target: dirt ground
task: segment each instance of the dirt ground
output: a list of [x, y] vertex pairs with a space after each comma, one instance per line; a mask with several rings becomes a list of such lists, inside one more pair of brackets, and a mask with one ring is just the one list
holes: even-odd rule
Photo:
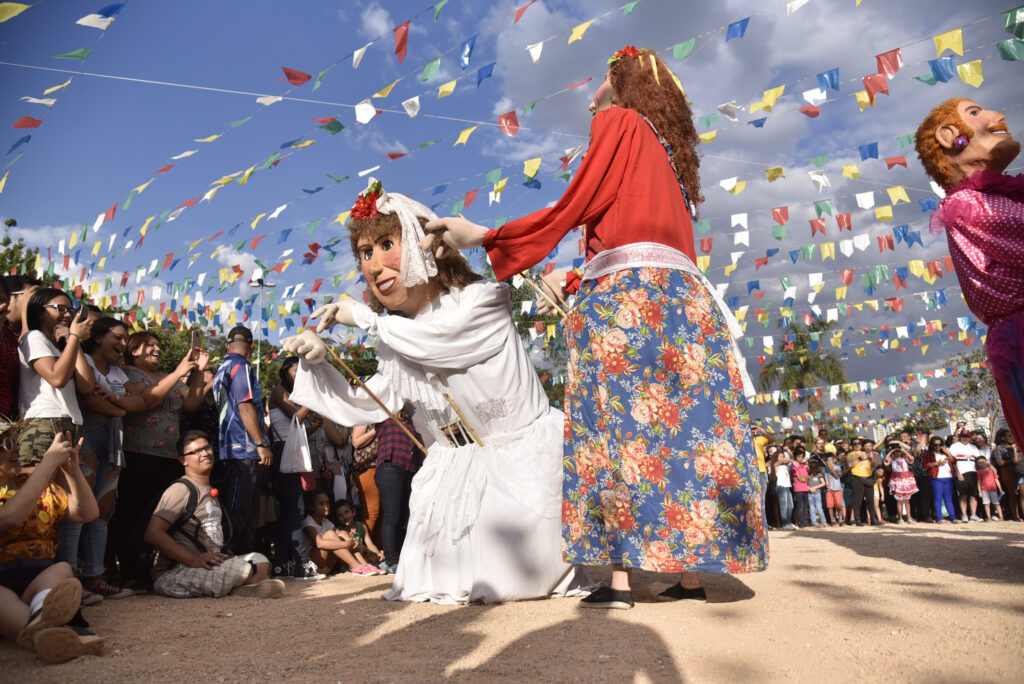
[[653, 597], [674, 579], [654, 573], [638, 573], [635, 591], [636, 607], [628, 611], [581, 610], [575, 598], [465, 608], [381, 601], [388, 579], [340, 575], [318, 582], [289, 582], [286, 597], [274, 601], [236, 598], [177, 600], [146, 595], [105, 602], [84, 610], [95, 631], [107, 639], [106, 654], [54, 666], [41, 665], [34, 655], [0, 642], [2, 681], [61, 682], [217, 682], [295, 680], [307, 682], [478, 681], [747, 682], [779, 681], [858, 682], [881, 680], [905, 682], [1019, 682], [1024, 672], [1024, 524], [995, 522], [943, 527], [923, 524], [771, 533], [771, 565], [766, 573], [742, 576], [704, 576], [710, 603], [657, 603]]

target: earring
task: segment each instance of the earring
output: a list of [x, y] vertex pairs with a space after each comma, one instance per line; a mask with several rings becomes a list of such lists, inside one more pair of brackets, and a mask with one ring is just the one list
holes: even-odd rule
[[961, 135], [954, 139], [952, 145], [953, 149], [958, 151], [962, 150], [968, 146], [969, 142], [969, 138], [965, 135]]

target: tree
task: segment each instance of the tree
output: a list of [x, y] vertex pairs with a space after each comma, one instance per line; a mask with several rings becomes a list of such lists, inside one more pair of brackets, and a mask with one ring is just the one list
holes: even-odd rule
[[990, 429], [994, 427], [998, 418], [1001, 414], [1001, 405], [994, 378], [988, 366], [988, 356], [983, 348], [977, 348], [971, 351], [958, 354], [947, 360], [944, 365], [954, 369], [954, 374], [960, 378], [960, 384], [955, 391], [948, 392], [940, 403], [949, 415], [946, 421], [955, 414], [968, 412], [988, 418]]
[[[840, 357], [832, 352], [822, 351], [820, 345], [824, 340], [826, 332], [836, 325], [820, 318], [806, 327], [792, 322], [783, 351], [764, 364], [757, 379], [758, 389], [763, 392], [780, 391], [781, 395], [777, 407], [779, 414], [787, 417], [790, 411], [790, 392], [794, 390], [805, 390], [826, 385], [839, 385], [847, 382], [844, 365]], [[823, 411], [824, 405], [821, 397], [823, 391], [804, 392], [797, 398], [797, 402], [805, 404], [811, 413]], [[850, 393], [842, 389], [838, 395], [844, 400], [850, 400]]]
[[34, 269], [37, 258], [40, 252], [39, 248], [28, 248], [21, 237], [15, 241], [9, 234], [9, 230], [18, 226], [15, 218], [8, 218], [3, 222], [6, 228], [0, 242], [0, 274], [23, 273], [29, 273]]

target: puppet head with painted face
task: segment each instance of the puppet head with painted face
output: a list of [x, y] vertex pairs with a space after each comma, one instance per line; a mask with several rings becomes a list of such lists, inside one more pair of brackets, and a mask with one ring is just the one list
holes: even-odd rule
[[916, 134], [916, 149], [927, 174], [945, 189], [950, 189], [977, 171], [986, 170], [1001, 174], [1020, 152], [1021, 144], [1013, 138], [1006, 125], [1004, 113], [985, 109], [972, 100], [956, 98], [947, 101], [932, 110], [919, 127]]
[[403, 195], [385, 192], [379, 182], [371, 178], [368, 188], [361, 194], [351, 212], [349, 228], [352, 249], [368, 287], [368, 304], [377, 314], [386, 311], [413, 316], [439, 294], [480, 279], [460, 252], [444, 244], [439, 257], [420, 248], [418, 243], [424, 236], [422, 224], [437, 217], [429, 208]]

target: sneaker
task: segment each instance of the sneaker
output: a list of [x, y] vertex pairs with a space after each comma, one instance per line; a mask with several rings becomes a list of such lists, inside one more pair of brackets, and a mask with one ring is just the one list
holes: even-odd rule
[[277, 578], [291, 578], [295, 570], [295, 562], [290, 560], [284, 563], [273, 566], [271, 570], [271, 576]]
[[81, 635], [69, 627], [49, 627], [35, 632], [32, 643], [35, 651], [45, 662], [52, 664], [62, 663], [82, 655], [100, 655], [103, 650], [105, 643], [103, 638], [92, 634]]
[[72, 577], [60, 582], [50, 590], [39, 607], [31, 613], [28, 623], [17, 636], [17, 643], [19, 647], [29, 650], [33, 649], [33, 639], [39, 631], [52, 627], [62, 627], [73, 618], [80, 608], [82, 599], [82, 587], [80, 582]]
[[581, 600], [581, 605], [586, 608], [609, 609], [629, 609], [634, 606], [634, 602], [632, 598], [632, 592], [628, 590], [615, 590], [609, 587], [602, 587], [593, 592], [588, 596]]
[[782, 530], [790, 531], [791, 530], [796, 530], [797, 528], [796, 526], [791, 524], [787, 524], [782, 527]]
[[85, 607], [94, 605], [104, 600], [104, 596], [96, 592], [93, 592], [87, 589], [83, 588], [81, 606]]
[[100, 596], [105, 599], [114, 600], [134, 595], [134, 590], [126, 587], [121, 587], [102, 582], [93, 590], [83, 589], [83, 605], [85, 605], [85, 594], [95, 594]]
[[294, 564], [294, 569], [290, 579], [304, 581], [312, 581], [325, 579], [326, 575], [319, 572], [315, 564], [311, 560], [307, 560], [301, 564]]
[[387, 570], [377, 565], [371, 564], [366, 565], [371, 571], [373, 575], [384, 575], [388, 574]]
[[380, 564], [380, 569], [385, 571], [383, 574], [391, 575], [395, 575], [397, 571], [398, 567], [398, 563], [390, 564], [385, 561]]
[[682, 587], [681, 582], [676, 583], [656, 596], [658, 601], [698, 600], [707, 602], [707, 597], [703, 587], [699, 587], [695, 589], [690, 589]]
[[350, 568], [350, 573], [355, 575], [364, 576], [376, 576], [376, 568], [371, 567], [367, 564], [365, 564]]
[[236, 596], [259, 598], [279, 598], [284, 594], [285, 584], [281, 579], [268, 579], [257, 583], [251, 584], [243, 584], [233, 589], [230, 594]]
[[971, 515], [969, 519], [972, 522], [983, 522], [982, 518], [976, 515]]

